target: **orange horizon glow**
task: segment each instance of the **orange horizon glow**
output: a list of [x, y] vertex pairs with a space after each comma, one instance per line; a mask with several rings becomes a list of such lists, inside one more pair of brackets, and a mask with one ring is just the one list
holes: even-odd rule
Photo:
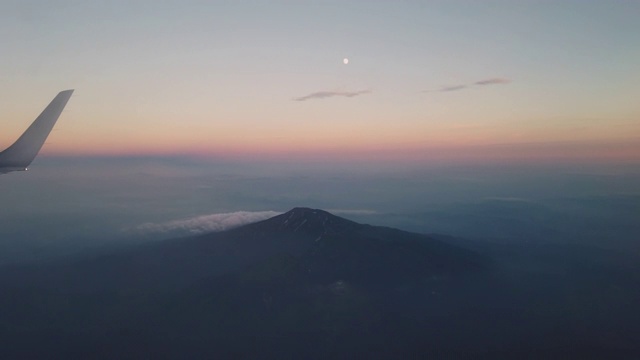
[[42, 152], [43, 156], [91, 157], [128, 156], [179, 156], [247, 160], [307, 160], [312, 161], [320, 159], [335, 161], [399, 162], [416, 163], [450, 161], [468, 161], [480, 163], [491, 163], [504, 161], [531, 162], [593, 161], [640, 162], [640, 140], [626, 140], [624, 141], [560, 141], [517, 143], [472, 144], [444, 143], [427, 146], [420, 144], [409, 146], [398, 144], [388, 144], [383, 146], [372, 144], [347, 146], [340, 144], [264, 144], [244, 144], [209, 146], [177, 146], [169, 148], [147, 144], [135, 144], [113, 148], [103, 148], [87, 145], [75, 147], [45, 147]]
[[[319, 159], [419, 163], [445, 161], [491, 162], [640, 161], [639, 49], [636, 37], [638, 4], [629, 2], [615, 6], [593, 2], [586, 6], [532, 2], [515, 6], [484, 7], [475, 13], [460, 12], [455, 2], [408, 2], [399, 7], [389, 1], [342, 7], [337, 18], [333, 4], [299, 5], [268, 3], [258, 6], [263, 13], [247, 12], [244, 5], [229, 2], [213, 13], [207, 5], [156, 7], [150, 12], [148, 6], [132, 3], [125, 12], [119, 11], [120, 5], [108, 2], [103, 7], [60, 7], [58, 16], [52, 16], [42, 7], [42, 22], [25, 23], [21, 17], [6, 13], [7, 34], [22, 33], [25, 38], [8, 37], [4, 84], [0, 90], [0, 149], [14, 142], [59, 90], [76, 89], [43, 149], [42, 155], [95, 156], [209, 156], [233, 159]], [[47, 49], [56, 44], [44, 58], [38, 49]], [[104, 22], [106, 8], [114, 19]], [[48, 22], [64, 18], [61, 24]]]

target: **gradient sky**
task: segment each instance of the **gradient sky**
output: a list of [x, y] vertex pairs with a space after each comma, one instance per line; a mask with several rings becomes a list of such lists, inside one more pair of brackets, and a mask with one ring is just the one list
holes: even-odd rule
[[1, 80], [0, 85], [1, 147], [9, 146], [60, 89], [77, 89], [42, 152], [67, 155], [117, 154], [186, 154], [259, 158], [266, 156], [302, 158], [316, 156], [399, 160], [494, 159], [597, 159], [640, 160], [640, 2], [636, 1], [233, 1], [107, 1], [83, 0], [37, 1], [11, 0], [0, 3]]

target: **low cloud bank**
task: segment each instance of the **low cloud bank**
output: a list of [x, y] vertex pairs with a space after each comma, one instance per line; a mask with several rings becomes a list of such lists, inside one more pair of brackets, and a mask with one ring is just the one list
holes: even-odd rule
[[282, 212], [270, 211], [251, 212], [247, 211], [240, 211], [236, 212], [212, 214], [161, 223], [146, 223], [133, 228], [132, 232], [144, 235], [150, 235], [157, 234], [177, 236], [194, 235], [206, 233], [223, 231], [244, 225], [264, 220], [280, 214]]
[[373, 210], [365, 209], [327, 209], [327, 211], [335, 215], [373, 215], [377, 214], [377, 211]]

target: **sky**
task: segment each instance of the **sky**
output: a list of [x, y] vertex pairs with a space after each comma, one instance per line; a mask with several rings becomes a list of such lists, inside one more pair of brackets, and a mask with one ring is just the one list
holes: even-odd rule
[[42, 151], [44, 155], [75, 156], [189, 155], [220, 159], [303, 159], [431, 162], [459, 160], [477, 163], [511, 160], [516, 162], [601, 161], [639, 162], [640, 158], [640, 26], [640, 1], [224, 1], [94, 1], [5, 1], [0, 3], [0, 69], [0, 108], [2, 119], [1, 146], [9, 146], [59, 90], [77, 89]]

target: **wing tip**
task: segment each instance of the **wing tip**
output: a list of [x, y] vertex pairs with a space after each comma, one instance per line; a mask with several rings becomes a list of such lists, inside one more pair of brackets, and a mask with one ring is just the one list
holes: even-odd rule
[[58, 93], [60, 94], [57, 95], [71, 95], [74, 91], [76, 89], [66, 89], [68, 90], [64, 90]]

